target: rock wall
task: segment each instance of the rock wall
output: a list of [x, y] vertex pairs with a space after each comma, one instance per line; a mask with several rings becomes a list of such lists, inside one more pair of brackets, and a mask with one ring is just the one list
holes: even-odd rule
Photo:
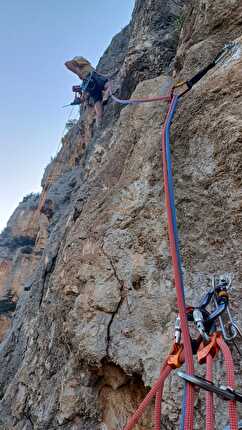
[[38, 210], [39, 196], [33, 194], [24, 198], [11, 217], [6, 228], [0, 236], [0, 319], [1, 323], [0, 334], [0, 342], [11, 325], [12, 314], [15, 311], [16, 303], [24, 288], [28, 288], [31, 284], [34, 272], [40, 259], [46, 240], [46, 223], [45, 216], [40, 216]]
[[[0, 430], [64, 429], [69, 430], [120, 430], [158, 375], [161, 364], [170, 348], [177, 310], [168, 240], [160, 151], [161, 127], [167, 106], [154, 103], [119, 108], [109, 102], [106, 108], [103, 129], [96, 131], [93, 108], [83, 111], [78, 122], [63, 139], [61, 150], [47, 168], [42, 181], [43, 192], [38, 200], [32, 197], [25, 208], [20, 206], [0, 240], [0, 254], [5, 272], [0, 279], [1, 291], [18, 292], [18, 301], [12, 324], [0, 346]], [[178, 79], [189, 77], [213, 58], [225, 43], [235, 40], [234, 50], [180, 101], [172, 129], [172, 142], [177, 209], [187, 299], [188, 303], [195, 304], [208, 287], [210, 274], [227, 271], [235, 275], [232, 308], [239, 321], [241, 317], [240, 293], [241, 289], [241, 162], [242, 100], [241, 81], [242, 17], [241, 2], [234, 0], [202, 0], [189, 2], [156, 0], [137, 0], [130, 25], [115, 37], [99, 63], [99, 71], [115, 73], [115, 92], [120, 95], [145, 96], [153, 94], [167, 94], [172, 84], [171, 73], [173, 69]], [[181, 383], [174, 375], [166, 385], [163, 408], [162, 429], [177, 429], [181, 407]], [[28, 267], [22, 271], [23, 261], [13, 268], [13, 260], [23, 245], [11, 249], [11, 242], [22, 236], [31, 238]], [[204, 429], [204, 404], [202, 392], [196, 403], [196, 430]], [[228, 421], [224, 404], [218, 402], [217, 428], [222, 429]], [[152, 410], [148, 409], [136, 429], [152, 429]], [[240, 362], [233, 347], [238, 383], [241, 389]], [[215, 366], [220, 379], [223, 375], [220, 357]], [[22, 278], [12, 274], [21, 271]], [[178, 49], [178, 36], [182, 26]]]

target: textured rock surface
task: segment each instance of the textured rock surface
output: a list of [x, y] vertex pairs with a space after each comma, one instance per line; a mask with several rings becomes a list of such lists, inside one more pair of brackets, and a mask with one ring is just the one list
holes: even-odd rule
[[[153, 104], [127, 107], [121, 110], [109, 103], [106, 108], [103, 130], [97, 132], [93, 126], [94, 116], [91, 108], [81, 114], [80, 120], [65, 137], [60, 152], [46, 170], [42, 183], [43, 191], [30, 217], [28, 210], [25, 223], [18, 222], [19, 214], [11, 227], [14, 234], [8, 231], [9, 243], [23, 233], [34, 240], [30, 255], [32, 260], [23, 280], [12, 284], [12, 259], [16, 257], [2, 237], [1, 255], [5, 272], [0, 279], [1, 285], [9, 284], [9, 291], [15, 291], [18, 285], [32, 285], [31, 290], [20, 295], [12, 326], [0, 346], [0, 395], [0, 430], [52, 430], [60, 428], [67, 430], [121, 430], [130, 415], [158, 375], [160, 366], [170, 347], [176, 310], [176, 303], [169, 252], [160, 152], [160, 129], [167, 105]], [[133, 97], [161, 93], [166, 95], [172, 83], [167, 75], [176, 50], [179, 26], [185, 20], [175, 61], [175, 70], [181, 77], [192, 76], [204, 62], [210, 61], [224, 43], [238, 38], [235, 48], [225, 61], [214, 69], [180, 102], [172, 129], [172, 138], [177, 210], [188, 302], [194, 304], [208, 287], [209, 276], [215, 272], [233, 272], [235, 276], [232, 306], [238, 321], [241, 317], [241, 243], [242, 239], [241, 196], [242, 76], [241, 3], [234, 0], [189, 2], [183, 12], [180, 1], [145, 0], [136, 2], [131, 24], [116, 37], [100, 62], [99, 68], [106, 73], [110, 60], [113, 72], [123, 64], [115, 80], [116, 89], [129, 95], [139, 82]], [[165, 391], [162, 428], [167, 430], [178, 428], [181, 400], [181, 384], [174, 375], [168, 382]], [[204, 404], [202, 395], [196, 401], [196, 430], [204, 429]], [[227, 422], [225, 405], [219, 402], [217, 428], [221, 430]], [[136, 428], [142, 430], [152, 428], [151, 409]], [[239, 360], [235, 352], [238, 386], [242, 389]], [[222, 378], [220, 357], [216, 365], [217, 374]], [[113, 50], [118, 50], [117, 65], [113, 64]]]
[[180, 29], [179, 23], [179, 19], [182, 13], [182, 8], [184, 4], [183, 0], [168, 1], [162, 0], [136, 0], [132, 19], [130, 25], [130, 35], [127, 53], [121, 71], [122, 80], [121, 91], [121, 95], [125, 97], [129, 96], [135, 88], [138, 82], [147, 79], [153, 78], [162, 73], [168, 73], [172, 61], [176, 52]]
[[15, 309], [15, 304], [22, 292], [24, 287], [28, 285], [31, 281], [32, 275], [40, 259], [41, 253], [45, 245], [45, 241], [43, 236], [45, 216], [39, 216], [37, 211], [39, 198], [39, 195], [30, 195], [23, 200], [13, 214], [8, 223], [7, 227], [0, 236], [0, 319], [1, 323], [0, 334], [0, 341], [11, 325], [11, 320], [12, 314]]

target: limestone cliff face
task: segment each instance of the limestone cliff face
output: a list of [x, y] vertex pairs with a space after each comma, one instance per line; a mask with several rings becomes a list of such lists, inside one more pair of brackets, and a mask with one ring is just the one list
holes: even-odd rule
[[45, 216], [41, 216], [38, 212], [39, 195], [29, 195], [23, 199], [11, 217], [6, 228], [0, 236], [0, 319], [1, 323], [0, 334], [0, 342], [5, 333], [9, 328], [11, 324], [12, 313], [15, 311], [16, 303], [24, 288], [30, 287], [34, 274], [35, 269], [40, 259], [45, 244], [46, 234], [46, 227]]
[[[61, 150], [47, 168], [42, 181], [43, 192], [32, 208], [25, 208], [24, 224], [19, 217], [24, 208], [18, 210], [13, 221], [0, 240], [1, 257], [6, 272], [0, 279], [4, 291], [18, 291], [19, 298], [12, 324], [0, 347], [0, 393], [0, 429], [27, 430], [57, 429], [74, 430], [120, 430], [159, 373], [161, 363], [170, 348], [177, 309], [169, 250], [160, 152], [161, 126], [167, 106], [154, 103], [120, 108], [109, 102], [106, 108], [103, 129], [95, 131], [94, 114], [91, 108], [81, 114], [79, 122], [65, 136]], [[147, 96], [153, 94], [166, 94], [173, 83], [169, 74], [173, 69], [179, 79], [193, 75], [203, 64], [209, 62], [226, 42], [236, 40], [235, 47], [222, 63], [210, 72], [179, 104], [172, 129], [175, 189], [184, 273], [188, 303], [195, 304], [208, 287], [209, 275], [219, 272], [232, 272], [235, 276], [232, 306], [238, 321], [241, 317], [241, 244], [242, 240], [241, 195], [242, 170], [241, 166], [242, 98], [241, 84], [242, 46], [242, 13], [240, 1], [224, 0], [191, 1], [183, 5], [183, 1], [137, 0], [130, 25], [117, 36], [100, 61], [99, 68], [103, 73], [118, 71], [114, 78], [114, 89], [119, 95]], [[164, 430], [178, 428], [181, 400], [180, 382], [175, 375], [166, 386], [162, 422]], [[23, 279], [13, 277], [16, 249], [10, 246], [17, 236], [32, 237], [28, 266]], [[204, 429], [202, 393], [196, 404], [196, 430]], [[148, 409], [137, 429], [152, 429], [152, 411]], [[222, 429], [227, 421], [225, 407], [219, 402], [217, 428]], [[238, 383], [241, 388], [239, 361], [234, 350]], [[215, 369], [222, 376], [220, 358]], [[31, 286], [30, 290], [19, 293], [23, 286]], [[183, 24], [182, 30], [177, 50], [179, 31]]]

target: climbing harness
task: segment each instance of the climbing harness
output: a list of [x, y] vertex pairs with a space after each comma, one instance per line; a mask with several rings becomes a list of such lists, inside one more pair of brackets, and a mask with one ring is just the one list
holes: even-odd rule
[[[176, 218], [170, 142], [170, 129], [179, 99], [185, 94], [214, 67], [224, 59], [235, 45], [228, 43], [211, 63], [195, 75], [192, 79], [176, 84], [169, 95], [152, 98], [123, 100], [116, 98], [109, 87], [110, 94], [114, 102], [122, 104], [133, 104], [154, 101], [169, 100], [169, 105], [162, 131], [162, 156], [165, 196], [168, 221], [168, 231], [179, 314], [175, 322], [174, 342], [172, 350], [161, 369], [160, 376], [128, 422], [123, 430], [132, 430], [139, 420], [150, 402], [155, 396], [154, 430], [161, 430], [161, 407], [164, 382], [173, 369], [178, 369], [185, 362], [187, 371], [177, 371], [177, 375], [185, 381], [183, 400], [182, 415], [180, 425], [180, 430], [193, 430], [194, 424], [194, 386], [198, 386], [206, 391], [206, 430], [213, 430], [215, 425], [213, 398], [214, 393], [219, 395], [228, 402], [230, 425], [230, 430], [238, 430], [238, 420], [236, 406], [237, 401], [242, 402], [242, 395], [235, 391], [235, 380], [233, 359], [229, 347], [225, 341], [233, 341], [236, 336], [241, 335], [241, 331], [231, 314], [229, 306], [229, 290], [231, 286], [232, 279], [226, 276], [214, 277], [212, 281], [212, 288], [205, 296], [197, 307], [186, 307], [183, 281], [181, 259], [179, 248], [179, 239]], [[212, 383], [213, 371], [213, 362], [219, 350], [223, 353], [227, 377], [226, 386], [218, 386]], [[199, 364], [206, 363], [206, 378], [202, 378], [194, 374], [193, 354], [197, 354]], [[188, 323], [194, 323], [199, 335], [197, 339], [191, 339]], [[180, 95], [176, 95], [176, 89], [186, 84], [186, 89]], [[228, 320], [228, 331], [226, 330], [223, 318], [226, 313]], [[207, 307], [213, 304], [215, 309], [208, 311]], [[219, 320], [220, 332], [217, 327]]]

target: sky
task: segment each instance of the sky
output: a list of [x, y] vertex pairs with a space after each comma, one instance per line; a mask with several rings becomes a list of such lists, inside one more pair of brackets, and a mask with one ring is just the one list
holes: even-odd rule
[[[114, 35], [122, 29], [130, 20], [135, 0], [37, 0], [1, 0], [0, 5], [0, 231], [5, 227], [8, 219], [22, 198], [29, 193], [40, 191], [40, 182], [45, 167], [56, 153], [70, 109], [61, 107], [72, 100], [71, 86], [80, 83], [76, 77], [63, 66], [64, 62], [77, 55], [81, 55], [89, 59], [95, 66]], [[72, 117], [78, 116], [78, 107]]]

